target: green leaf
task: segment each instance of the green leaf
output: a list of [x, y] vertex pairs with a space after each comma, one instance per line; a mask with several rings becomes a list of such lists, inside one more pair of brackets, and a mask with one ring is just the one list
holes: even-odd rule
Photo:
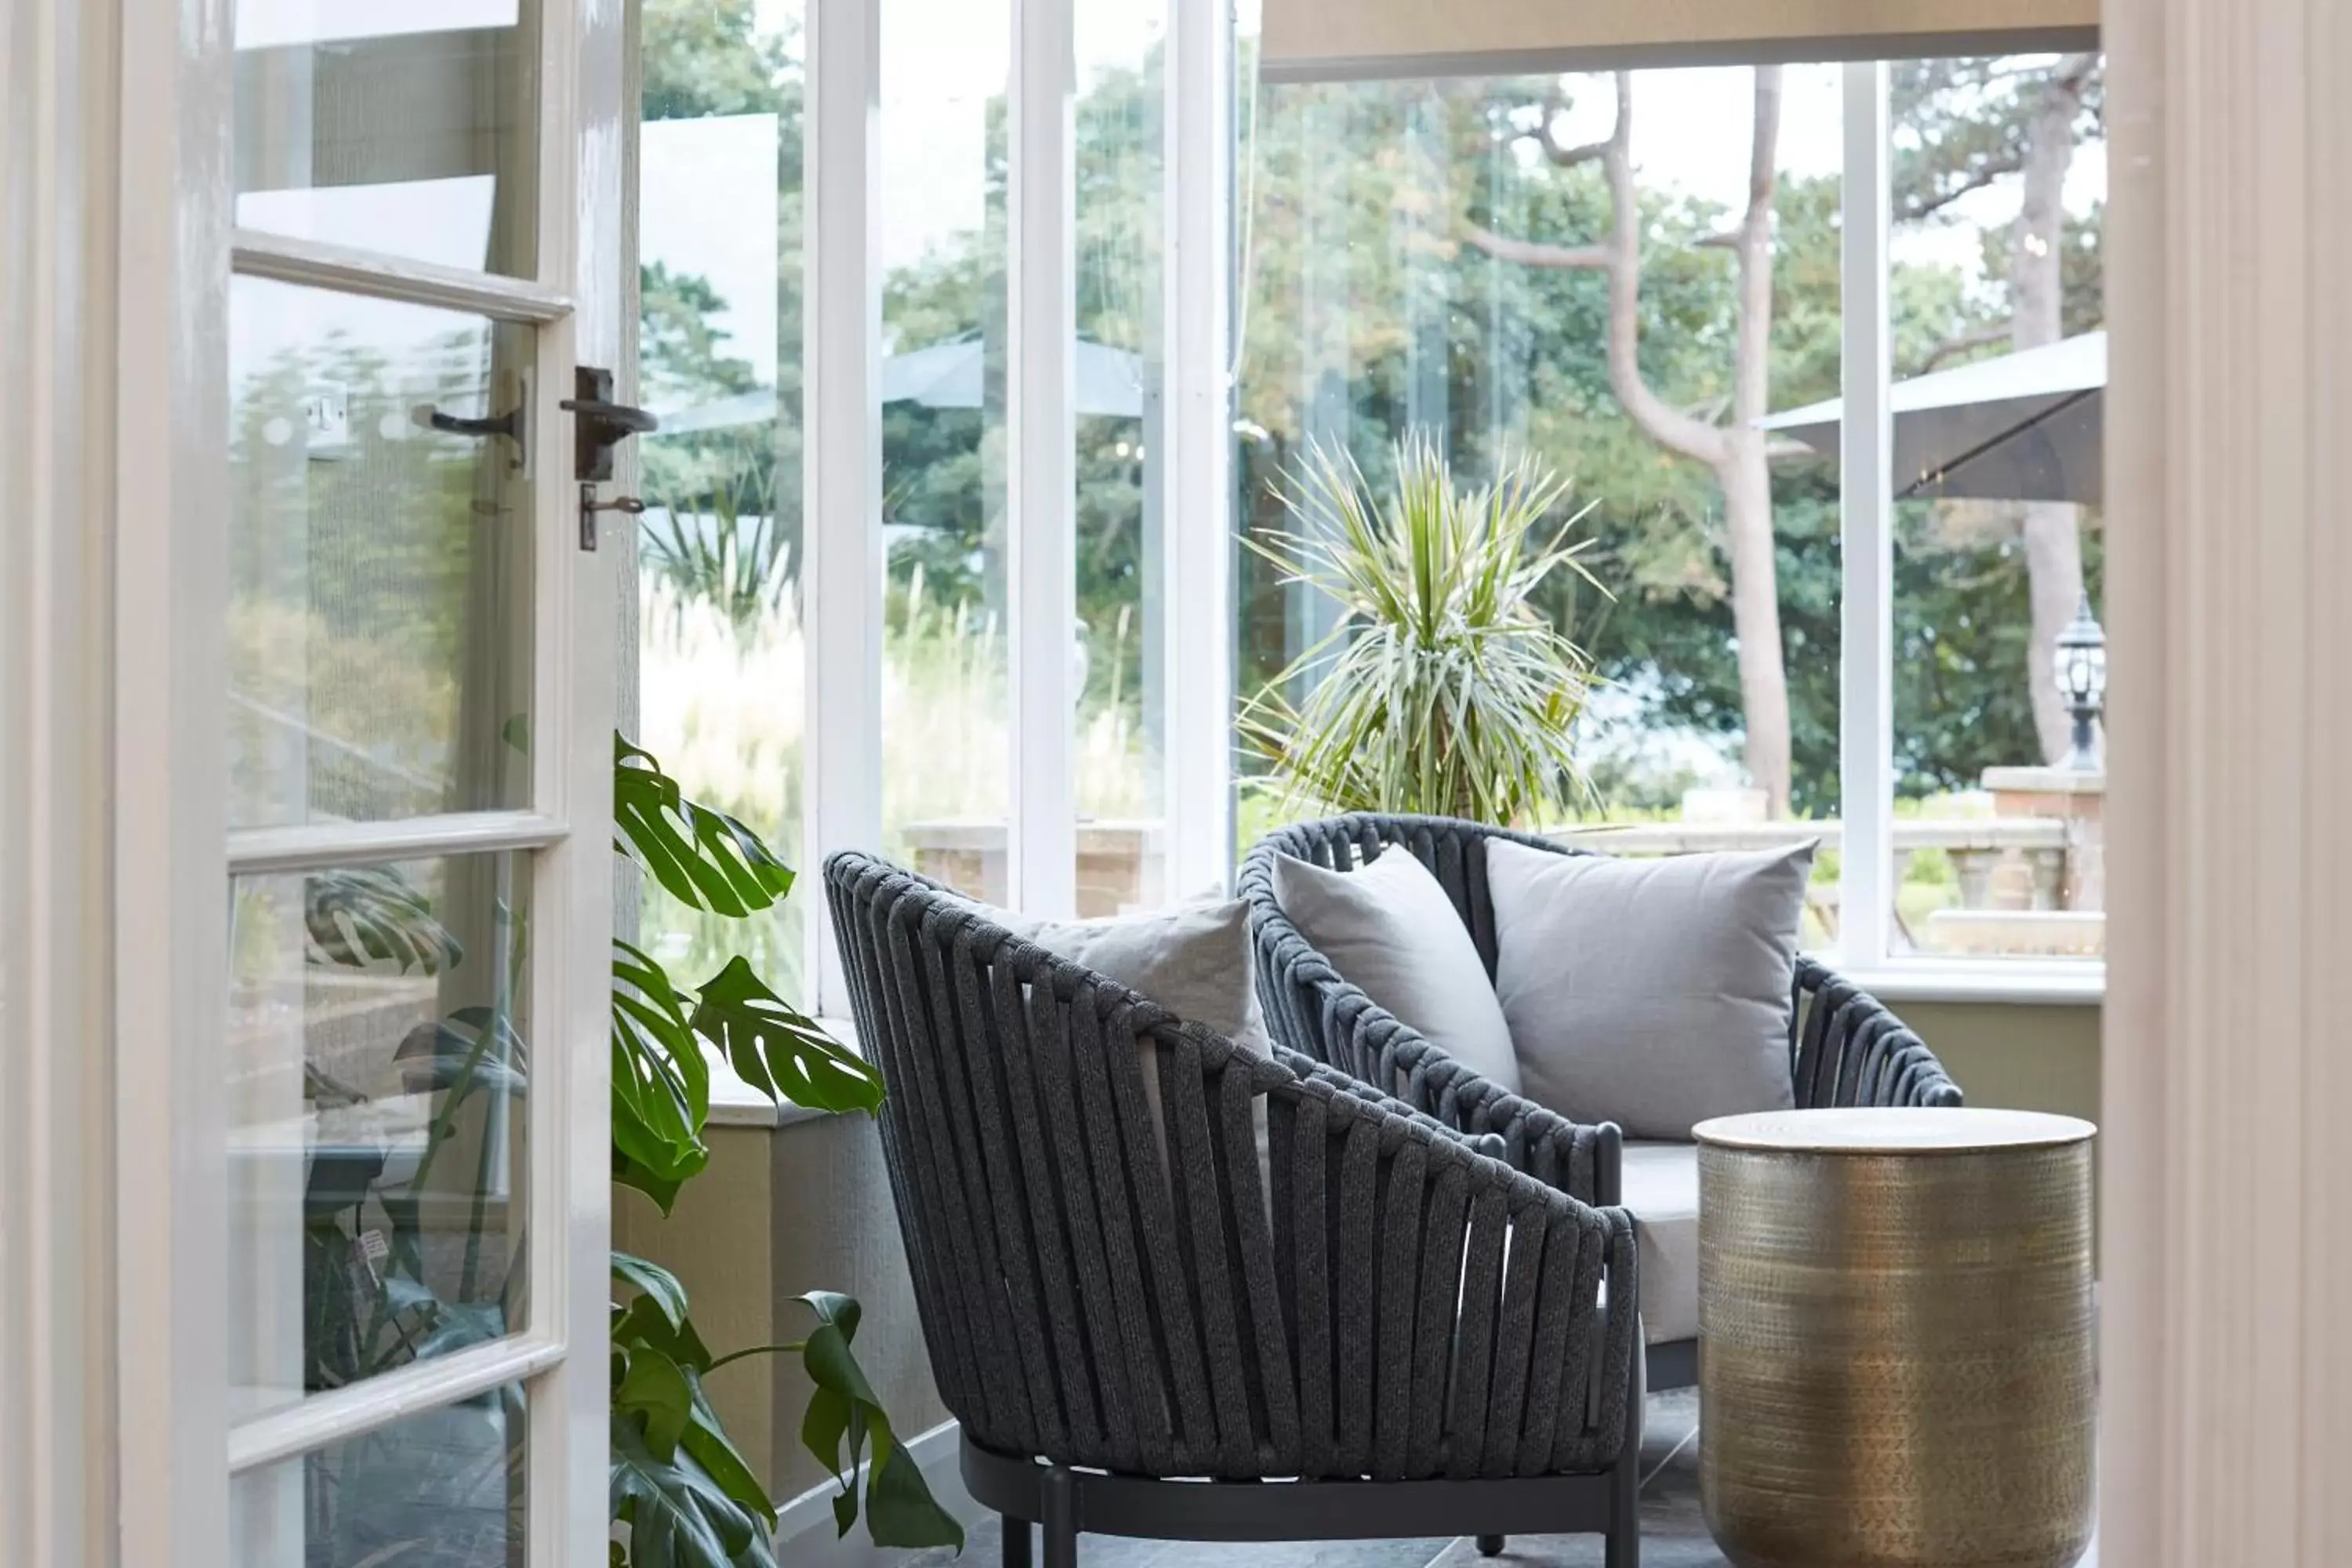
[[614, 1152], [614, 1181], [643, 1190], [667, 1214], [681, 1184], [706, 1166], [709, 1153], [702, 1134], [709, 1109], [709, 1069], [699, 1043], [687, 1019], [683, 1002], [662, 967], [641, 950], [615, 939], [611, 1030], [613, 1052], [612, 1136]]
[[306, 959], [310, 964], [429, 975], [457, 967], [467, 955], [463, 944], [435, 915], [429, 900], [393, 869], [380, 867], [346, 867], [311, 872], [303, 879]]
[[803, 1367], [816, 1387], [802, 1419], [803, 1446], [827, 1465], [843, 1489], [833, 1503], [838, 1533], [845, 1535], [858, 1516], [856, 1474], [869, 1436], [875, 1456], [865, 1475], [868, 1532], [878, 1546], [963, 1545], [962, 1528], [937, 1504], [918, 1465], [898, 1446], [887, 1417], [850, 1348], [861, 1314], [857, 1301], [843, 1294], [819, 1291], [802, 1297], [820, 1321], [803, 1346]]
[[665, 1462], [648, 1446], [641, 1415], [616, 1414], [611, 1424], [610, 1517], [628, 1528], [630, 1561], [639, 1568], [775, 1568], [767, 1529], [749, 1511], [728, 1497], [691, 1452], [681, 1447]]
[[628, 1352], [625, 1374], [611, 1394], [615, 1414], [642, 1415], [647, 1448], [663, 1463], [670, 1463], [694, 1414], [695, 1392], [677, 1363], [656, 1350], [640, 1345]]
[[641, 1297], [617, 1311], [612, 1326], [612, 1342], [617, 1349], [631, 1350], [642, 1347], [653, 1349], [697, 1374], [709, 1370], [713, 1359], [689, 1318], [682, 1317], [674, 1324], [663, 1315], [661, 1308], [650, 1298]]
[[681, 1438], [687, 1449], [730, 1500], [760, 1518], [772, 1530], [777, 1517], [776, 1509], [749, 1464], [727, 1435], [698, 1378], [689, 1368], [682, 1371], [693, 1396], [689, 1423]]
[[656, 1305], [673, 1330], [682, 1325], [690, 1304], [682, 1283], [667, 1270], [646, 1260], [615, 1250], [609, 1256], [612, 1278], [635, 1289]]
[[700, 986], [690, 1026], [724, 1053], [739, 1077], [768, 1095], [810, 1108], [830, 1111], [873, 1110], [882, 1102], [883, 1084], [871, 1064], [838, 1044], [817, 1025], [778, 997], [739, 955]]
[[952, 1546], [960, 1552], [964, 1543], [963, 1527], [937, 1502], [917, 1461], [885, 1428], [877, 1428], [875, 1461], [868, 1473], [866, 1498], [868, 1532], [877, 1546], [908, 1548]]
[[661, 772], [657, 760], [615, 732], [614, 812], [616, 829], [626, 843], [614, 847], [634, 856], [672, 897], [694, 907], [740, 918], [768, 908], [789, 893], [794, 875], [751, 829], [736, 818], [685, 798], [677, 783]]

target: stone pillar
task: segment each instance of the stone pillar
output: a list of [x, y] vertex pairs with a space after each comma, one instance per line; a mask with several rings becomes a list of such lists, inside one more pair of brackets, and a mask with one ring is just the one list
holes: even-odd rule
[[2074, 910], [2104, 910], [2104, 805], [2106, 781], [2104, 772], [2088, 772], [2044, 766], [1987, 768], [1981, 775], [1982, 787], [1993, 794], [1996, 817], [2029, 816], [2061, 819], [2067, 825], [2065, 864], [2060, 892], [2060, 908]]

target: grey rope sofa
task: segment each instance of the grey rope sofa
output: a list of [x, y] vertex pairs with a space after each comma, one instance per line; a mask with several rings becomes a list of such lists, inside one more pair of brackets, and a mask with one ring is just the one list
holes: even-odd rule
[[[1499, 1136], [1504, 1161], [1590, 1204], [1630, 1205], [1638, 1221], [1645, 1218], [1640, 1194], [1627, 1191], [1628, 1149], [1615, 1124], [1578, 1119], [1575, 1107], [1540, 1106], [1476, 1075], [1377, 1004], [1315, 950], [1282, 910], [1273, 891], [1275, 859], [1285, 854], [1335, 870], [1350, 871], [1393, 847], [1413, 853], [1445, 889], [1492, 978], [1497, 953], [1493, 909], [1486, 884], [1486, 847], [1496, 837], [1560, 854], [1586, 853], [1545, 838], [1488, 825], [1442, 817], [1359, 813], [1285, 826], [1265, 837], [1244, 858], [1238, 890], [1250, 906], [1261, 998], [1274, 1037], [1282, 1045], [1394, 1094], [1408, 1106], [1465, 1133]], [[1799, 1106], [1958, 1106], [1961, 1093], [1925, 1042], [1886, 1007], [1816, 961], [1799, 955], [1792, 974], [1789, 1046], [1794, 1103]], [[1654, 1263], [1643, 1304], [1654, 1326], [1676, 1320], [1659, 1290], [1695, 1293], [1696, 1171], [1674, 1205], [1688, 1226], [1686, 1266], [1667, 1281]], [[1673, 1337], [1649, 1345], [1647, 1380], [1652, 1390], [1689, 1385], [1696, 1376], [1696, 1341]], [[1654, 1146], [1635, 1148], [1643, 1183], [1655, 1175]], [[1694, 1293], [1685, 1318], [1696, 1321]]]
[[[935, 1383], [961, 1427], [961, 1472], [973, 1499], [1005, 1518], [1003, 1563], [1028, 1563], [1032, 1522], [1043, 1524], [1047, 1568], [1070, 1568], [1079, 1531], [1176, 1540], [1239, 1541], [1475, 1534], [1491, 1553], [1507, 1533], [1604, 1532], [1608, 1568], [1638, 1564], [1637, 1480], [1642, 1404], [1636, 1240], [1623, 1211], [1590, 1205], [1479, 1152], [1479, 1143], [1279, 1046], [1269, 1060], [1009, 932], [937, 884], [869, 857], [844, 851], [825, 862], [826, 889], [862, 1045], [885, 1079], [880, 1132]], [[1158, 1064], [1147, 1087], [1142, 1046]]]

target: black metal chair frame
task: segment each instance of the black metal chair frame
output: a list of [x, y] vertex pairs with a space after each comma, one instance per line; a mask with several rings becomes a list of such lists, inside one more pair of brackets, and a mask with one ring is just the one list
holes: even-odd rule
[[888, 1089], [878, 1121], [919, 1312], [941, 1400], [962, 1426], [962, 1474], [974, 1500], [1004, 1516], [1003, 1562], [1026, 1565], [1038, 1523], [1049, 1568], [1070, 1568], [1081, 1531], [1192, 1542], [1472, 1534], [1491, 1552], [1508, 1533], [1603, 1532], [1608, 1568], [1636, 1568], [1642, 1391], [1637, 1249], [1627, 1214], [1587, 1204], [1489, 1157], [1496, 1140], [1462, 1133], [1280, 1046], [1261, 1057], [1010, 933], [936, 884], [871, 858], [844, 852], [826, 861], [827, 890], [861, 1041]]
[[[1578, 1121], [1573, 1109], [1539, 1106], [1475, 1073], [1375, 1003], [1307, 942], [1274, 897], [1274, 867], [1285, 854], [1338, 871], [1353, 871], [1394, 846], [1409, 850], [1437, 877], [1468, 931], [1492, 981], [1498, 951], [1486, 864], [1486, 847], [1496, 838], [1564, 856], [1592, 851], [1491, 825], [1435, 816], [1358, 813], [1281, 827], [1262, 839], [1244, 858], [1238, 890], [1250, 906], [1261, 997], [1272, 1032], [1282, 1045], [1389, 1092], [1412, 1108], [1461, 1131], [1500, 1137], [1504, 1161], [1588, 1203], [1611, 1206], [1622, 1202], [1622, 1131], [1613, 1122]], [[1800, 956], [1794, 965], [1789, 1042], [1795, 1105], [1801, 1106], [1958, 1106], [1962, 1094], [1920, 1037], [1875, 999], [1811, 958]], [[1692, 1385], [1697, 1377], [1696, 1341], [1684, 1339], [1648, 1347], [1647, 1387], [1654, 1391]]]

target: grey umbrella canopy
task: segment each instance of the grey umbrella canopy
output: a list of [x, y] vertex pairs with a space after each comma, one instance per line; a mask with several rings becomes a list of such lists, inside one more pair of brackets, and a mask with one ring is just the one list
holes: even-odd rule
[[[2096, 331], [1894, 384], [1892, 394], [1895, 497], [1899, 499], [1947, 497], [2099, 504], [2101, 498], [2106, 335]], [[1769, 416], [1759, 423], [1832, 458], [1838, 453], [1843, 404], [1834, 399]]]
[[[985, 347], [978, 338], [963, 338], [888, 356], [882, 363], [882, 402], [907, 401], [935, 408], [978, 408], [982, 405]], [[1139, 354], [1083, 340], [1074, 344], [1076, 410], [1079, 415], [1140, 419], [1144, 411], [1145, 361]], [[772, 422], [777, 413], [773, 388], [762, 388], [680, 411], [658, 411], [664, 436]]]

